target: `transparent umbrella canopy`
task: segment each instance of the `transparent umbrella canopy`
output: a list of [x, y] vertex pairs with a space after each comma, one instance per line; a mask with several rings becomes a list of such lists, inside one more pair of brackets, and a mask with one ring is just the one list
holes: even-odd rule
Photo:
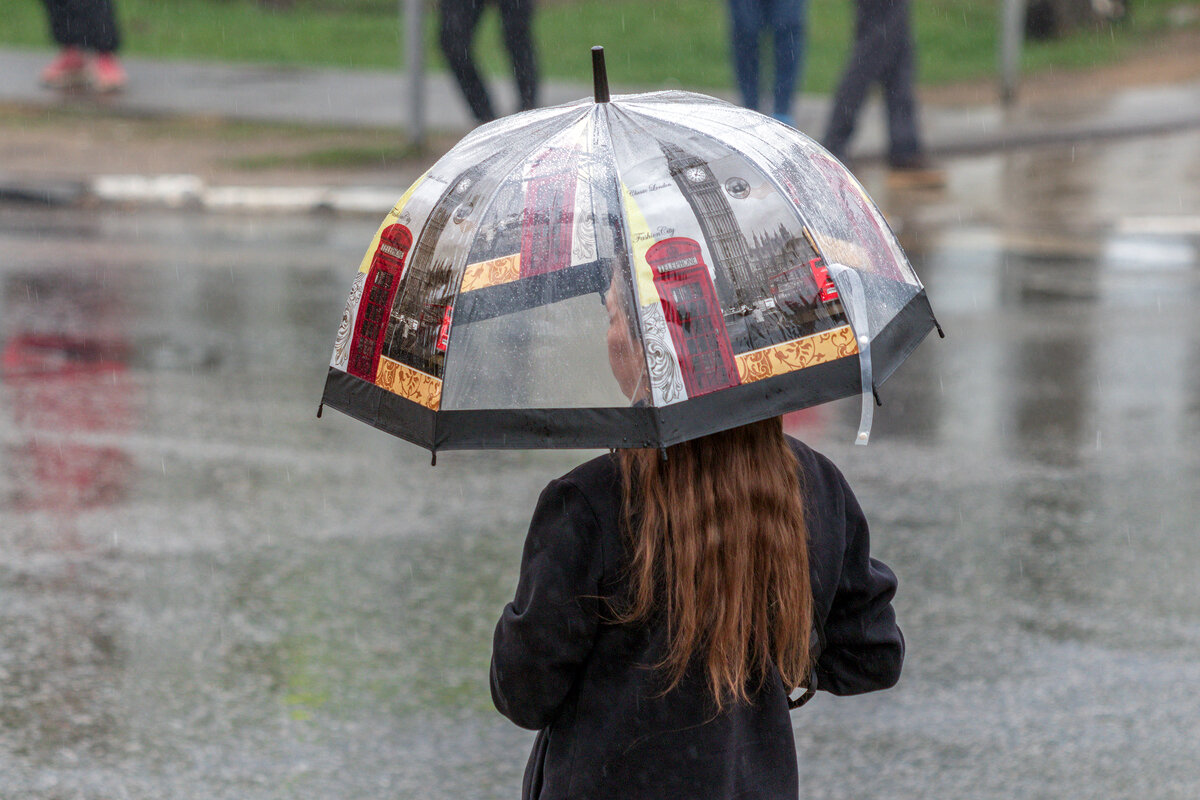
[[[673, 91], [609, 97], [600, 62], [596, 98], [510, 116], [474, 130], [407, 190], [381, 224], [354, 276], [330, 362], [322, 403], [428, 449], [660, 447], [853, 394], [871, 395], [936, 325], [924, 289], [881, 214], [852, 175], [809, 137], [770, 118], [703, 95]], [[864, 402], [863, 443], [869, 428], [869, 402]]]

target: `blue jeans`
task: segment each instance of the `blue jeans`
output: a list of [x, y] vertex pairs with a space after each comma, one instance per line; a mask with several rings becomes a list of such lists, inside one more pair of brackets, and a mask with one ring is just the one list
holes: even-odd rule
[[797, 86], [802, 69], [805, 43], [807, 0], [729, 0], [735, 78], [745, 106], [756, 110], [759, 106], [759, 53], [761, 37], [764, 29], [769, 27], [773, 34], [774, 68], [773, 112], [777, 115], [790, 115], [793, 92]]

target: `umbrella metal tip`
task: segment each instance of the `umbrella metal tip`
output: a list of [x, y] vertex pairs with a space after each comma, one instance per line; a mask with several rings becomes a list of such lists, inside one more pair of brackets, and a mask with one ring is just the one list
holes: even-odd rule
[[610, 97], [604, 55], [604, 46], [593, 46], [591, 49], [593, 70], [595, 103], [609, 103]]

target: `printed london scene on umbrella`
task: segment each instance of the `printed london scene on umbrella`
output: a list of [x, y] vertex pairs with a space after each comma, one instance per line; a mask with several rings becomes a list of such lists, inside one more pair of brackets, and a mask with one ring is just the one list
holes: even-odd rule
[[[484, 126], [463, 140], [409, 189], [386, 218], [359, 267], [335, 344], [323, 402], [431, 449], [463, 447], [660, 446], [725, 427], [875, 388], [935, 325], [919, 281], [878, 211], [849, 172], [807, 137], [770, 119], [700, 95], [662, 92], [527, 112]], [[615, 380], [605, 343], [615, 315], [624, 321], [639, 357], [641, 374], [628, 387]], [[850, 271], [865, 300], [857, 314], [837, 273]], [[859, 370], [860, 343], [873, 343], [874, 372]]]

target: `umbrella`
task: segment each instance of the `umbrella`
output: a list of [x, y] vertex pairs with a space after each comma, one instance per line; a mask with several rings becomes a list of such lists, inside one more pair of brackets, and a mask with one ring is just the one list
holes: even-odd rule
[[599, 48], [595, 50], [596, 97], [499, 119], [468, 134], [408, 189], [383, 221], [356, 272], [335, 341], [322, 403], [435, 452], [440, 449], [664, 447], [702, 435], [862, 392], [864, 413], [858, 441], [865, 443], [870, 428], [870, 397], [936, 325], [924, 289], [880, 212], [847, 169], [806, 135], [767, 117], [700, 94], [677, 91], [609, 96]]

